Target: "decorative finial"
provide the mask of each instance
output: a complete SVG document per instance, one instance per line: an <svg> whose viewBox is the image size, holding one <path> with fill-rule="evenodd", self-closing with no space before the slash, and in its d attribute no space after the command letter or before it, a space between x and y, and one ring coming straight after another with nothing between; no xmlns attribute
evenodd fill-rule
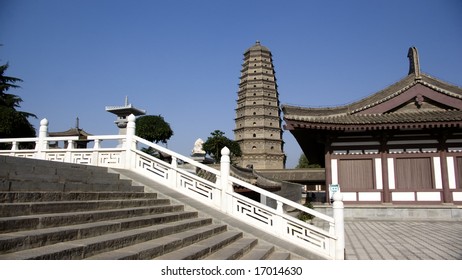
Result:
<svg viewBox="0 0 462 280"><path fill-rule="evenodd" d="M125 99L125 106L127 107L129 104L128 100L128 96L126 96Z"/></svg>
<svg viewBox="0 0 462 280"><path fill-rule="evenodd" d="M414 74L416 78L420 78L420 67L418 53L417 48L413 46L414 47L409 48L408 55L410 65L409 67L409 71L408 75L413 74Z"/></svg>
<svg viewBox="0 0 462 280"><path fill-rule="evenodd" d="M76 124L75 128L78 129L79 129L79 119L77 116L76 120Z"/></svg>
<svg viewBox="0 0 462 280"><path fill-rule="evenodd" d="M260 41L258 40L256 40L256 45L260 45Z"/></svg>

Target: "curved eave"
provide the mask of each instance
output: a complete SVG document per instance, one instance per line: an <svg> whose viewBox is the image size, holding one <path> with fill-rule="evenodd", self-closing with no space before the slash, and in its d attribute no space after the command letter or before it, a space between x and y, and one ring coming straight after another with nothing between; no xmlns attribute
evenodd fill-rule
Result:
<svg viewBox="0 0 462 280"><path fill-rule="evenodd" d="M362 124L356 123L340 124L326 123L312 122L294 121L286 120L286 125L284 125L284 129L289 131L301 129L323 130L338 131L356 131L379 130L413 129L423 129L446 128L462 128L462 121L453 121L417 122L386 123L372 123Z"/></svg>

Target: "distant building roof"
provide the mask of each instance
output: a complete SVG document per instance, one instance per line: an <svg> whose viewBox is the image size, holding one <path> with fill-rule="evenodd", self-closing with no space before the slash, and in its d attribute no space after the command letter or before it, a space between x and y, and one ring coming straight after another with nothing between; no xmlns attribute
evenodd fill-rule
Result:
<svg viewBox="0 0 462 280"><path fill-rule="evenodd" d="M93 135L80 128L79 127L79 118L76 118L76 126L73 128L71 128L68 130L60 132L49 132L49 136L54 137L76 136L80 137L79 138L79 139L86 140L88 136L92 136Z"/></svg>
<svg viewBox="0 0 462 280"><path fill-rule="evenodd" d="M79 139L85 139L89 136L93 136L82 129L78 128L71 128L71 129L61 132L49 132L49 136L53 137L68 136L79 136Z"/></svg>

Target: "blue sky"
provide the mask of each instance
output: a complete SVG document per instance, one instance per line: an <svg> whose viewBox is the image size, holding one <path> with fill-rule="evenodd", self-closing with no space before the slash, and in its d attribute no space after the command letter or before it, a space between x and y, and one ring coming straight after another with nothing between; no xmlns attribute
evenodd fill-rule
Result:
<svg viewBox="0 0 462 280"><path fill-rule="evenodd" d="M93 134L116 134L115 116L105 111L105 105L122 105L127 95L131 103L153 115L162 115L175 132L167 147L184 155L189 155L197 138L205 139L216 129L224 131L226 136L233 139L234 120L239 78L244 51L258 40L272 51L281 103L313 107L345 104L362 98L406 77L408 70L407 52L409 47L416 46L419 52L422 72L462 87L462 0L387 1L235 0L160 1L60 0L0 0L0 63L9 63L10 67L6 74L23 79L22 88L11 91L23 98L22 110L36 114L39 119L31 121L37 129L41 118L50 120L50 131L63 131L75 126L76 117L80 118L80 127ZM287 130L284 134L285 150L288 157L287 168L295 166L301 153L299 146Z"/></svg>

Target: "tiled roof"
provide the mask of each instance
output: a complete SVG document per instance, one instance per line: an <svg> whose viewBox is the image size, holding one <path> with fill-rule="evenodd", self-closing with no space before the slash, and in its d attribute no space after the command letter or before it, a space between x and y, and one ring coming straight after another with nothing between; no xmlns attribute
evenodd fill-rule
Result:
<svg viewBox="0 0 462 280"><path fill-rule="evenodd" d="M454 110L448 110L444 111L438 110L429 110L425 111L402 112L383 114L357 114L353 115L349 114L343 114L323 116L292 116L287 118L296 122L306 122L314 124L328 124L351 125L360 125L367 124L365 125L388 124L409 124L426 123L430 126L430 123L451 122L462 122L462 111Z"/></svg>
<svg viewBox="0 0 462 280"><path fill-rule="evenodd" d="M246 53L250 51L264 51L269 52L269 49L266 47L261 45L260 42L261 41L256 41L255 45L254 45L248 49L247 49L245 53Z"/></svg>
<svg viewBox="0 0 462 280"><path fill-rule="evenodd" d="M394 123L400 126L413 127L418 123L417 127L438 126L462 126L462 111L456 110L442 110L444 109L402 111L390 113L365 114L360 112L387 101L403 93L410 88L417 84L420 84L447 96L462 100L462 88L454 86L425 74L420 74L417 78L413 73L394 84L376 93L358 101L342 106L318 108L300 107L284 105L282 107L284 118L289 127L291 126L317 128L326 128L336 126L348 126L352 129L361 129L352 127L356 125L361 125L363 129L365 124L367 128L389 126L393 127Z"/></svg>
<svg viewBox="0 0 462 280"><path fill-rule="evenodd" d="M86 137L93 135L88 133L82 129L78 128L72 128L68 130L61 132L51 132L48 134L52 137L67 136L78 136L82 139L86 139Z"/></svg>

